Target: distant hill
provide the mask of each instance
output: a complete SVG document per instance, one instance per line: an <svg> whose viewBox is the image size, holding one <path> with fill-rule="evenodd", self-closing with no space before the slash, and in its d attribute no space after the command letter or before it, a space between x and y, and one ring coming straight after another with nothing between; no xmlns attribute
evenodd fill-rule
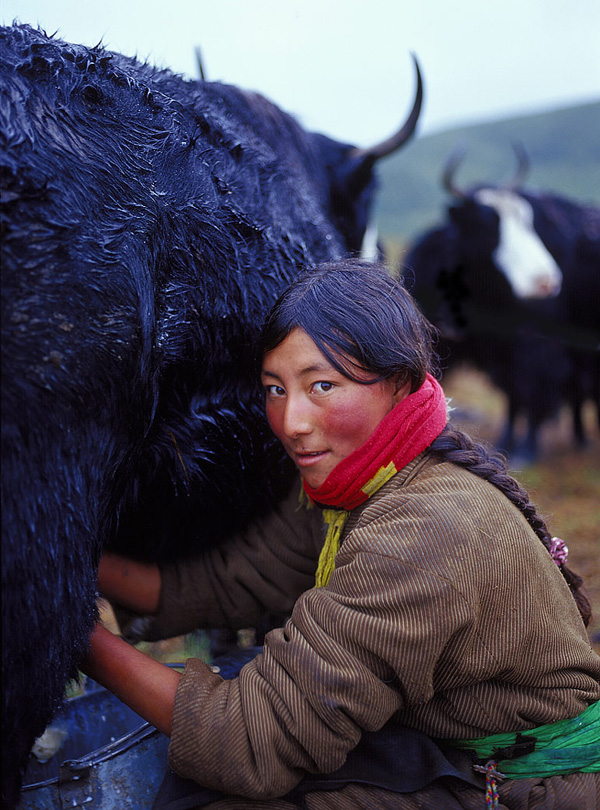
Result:
<svg viewBox="0 0 600 810"><path fill-rule="evenodd" d="M467 153L456 174L456 183L463 188L482 182L501 183L512 177L517 165L512 143L518 140L524 145L530 159L531 168L525 183L527 188L554 192L585 202L600 205L600 102L535 115L507 119L459 128L417 138L399 152L379 164L380 188L377 197L376 217L381 238L393 250L412 241L419 233L442 220L450 198L441 186L441 177L446 161L455 148L462 145L467 148Z"/></svg>

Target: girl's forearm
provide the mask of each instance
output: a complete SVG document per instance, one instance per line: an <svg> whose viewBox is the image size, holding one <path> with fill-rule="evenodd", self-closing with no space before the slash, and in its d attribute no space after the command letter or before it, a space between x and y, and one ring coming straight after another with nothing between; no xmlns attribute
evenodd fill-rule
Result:
<svg viewBox="0 0 600 810"><path fill-rule="evenodd" d="M160 570L156 564L132 560L110 552L106 552L101 559L98 570L98 587L102 595L111 602L138 613L149 614L156 613L160 599L161 579Z"/></svg>
<svg viewBox="0 0 600 810"><path fill-rule="evenodd" d="M150 658L98 624L92 634L88 653L79 666L82 671L112 692L128 706L163 733L170 737L172 732L172 718L176 691L179 683L180 674L166 666Z"/></svg>

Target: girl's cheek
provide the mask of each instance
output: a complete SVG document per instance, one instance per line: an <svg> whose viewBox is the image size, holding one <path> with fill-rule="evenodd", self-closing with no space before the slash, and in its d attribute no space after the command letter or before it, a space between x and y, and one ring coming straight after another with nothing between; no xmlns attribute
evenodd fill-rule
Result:
<svg viewBox="0 0 600 810"><path fill-rule="evenodd" d="M338 407L329 409L322 414L321 422L323 429L329 432L336 433L342 432L350 434L363 427L364 423L364 416L359 409L350 405L340 404Z"/></svg>
<svg viewBox="0 0 600 810"><path fill-rule="evenodd" d="M281 415L276 407L267 403L266 408L266 415L268 423L272 431L277 437L281 437Z"/></svg>

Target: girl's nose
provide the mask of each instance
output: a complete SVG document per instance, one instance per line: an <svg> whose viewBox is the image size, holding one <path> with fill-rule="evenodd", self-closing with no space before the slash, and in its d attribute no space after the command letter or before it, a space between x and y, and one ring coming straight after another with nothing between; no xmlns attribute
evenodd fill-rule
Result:
<svg viewBox="0 0 600 810"><path fill-rule="evenodd" d="M288 396L285 409L283 427L285 434L288 438L294 438L300 435L310 433L311 429L311 425L307 405L301 399Z"/></svg>

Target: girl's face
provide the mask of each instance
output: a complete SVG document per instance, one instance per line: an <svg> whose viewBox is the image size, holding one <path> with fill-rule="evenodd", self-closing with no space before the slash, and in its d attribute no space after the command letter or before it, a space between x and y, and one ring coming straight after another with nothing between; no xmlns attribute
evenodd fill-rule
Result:
<svg viewBox="0 0 600 810"><path fill-rule="evenodd" d="M410 381L400 386L393 380L384 380L366 386L349 379L335 369L304 330L296 327L280 344L263 357L262 381L266 394L266 412L271 428L297 466L304 480L313 488L319 487L338 463L363 444L382 420L410 391ZM373 375L365 371L365 380L373 379Z"/></svg>

